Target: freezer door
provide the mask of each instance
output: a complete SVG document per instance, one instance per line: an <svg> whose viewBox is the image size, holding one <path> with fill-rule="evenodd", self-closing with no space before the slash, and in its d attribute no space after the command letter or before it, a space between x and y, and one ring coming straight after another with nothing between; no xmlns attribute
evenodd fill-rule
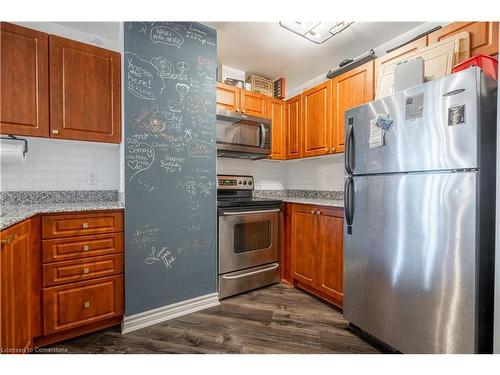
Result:
<svg viewBox="0 0 500 375"><path fill-rule="evenodd" d="M481 76L476 67L415 87L345 112L346 134L346 168L348 173L363 174L433 170L478 168L478 81ZM394 121L386 131L375 125L378 115L387 116Z"/></svg>
<svg viewBox="0 0 500 375"><path fill-rule="evenodd" d="M477 172L363 176L354 177L351 192L353 197L352 234L344 233L344 317L358 327L403 353L473 353L475 349L475 312L476 190Z"/></svg>

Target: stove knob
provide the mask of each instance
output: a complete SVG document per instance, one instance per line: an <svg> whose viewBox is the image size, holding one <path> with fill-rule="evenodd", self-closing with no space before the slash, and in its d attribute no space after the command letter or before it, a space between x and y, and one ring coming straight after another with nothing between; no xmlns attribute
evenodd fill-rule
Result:
<svg viewBox="0 0 500 375"><path fill-rule="evenodd" d="M252 181L250 179L248 182L248 185L252 185Z"/></svg>
<svg viewBox="0 0 500 375"><path fill-rule="evenodd" d="M241 179L240 181L239 179L238 184L241 185L242 183Z"/></svg>
<svg viewBox="0 0 500 375"><path fill-rule="evenodd" d="M243 185L246 185L247 183L246 179L244 182L243 180Z"/></svg>

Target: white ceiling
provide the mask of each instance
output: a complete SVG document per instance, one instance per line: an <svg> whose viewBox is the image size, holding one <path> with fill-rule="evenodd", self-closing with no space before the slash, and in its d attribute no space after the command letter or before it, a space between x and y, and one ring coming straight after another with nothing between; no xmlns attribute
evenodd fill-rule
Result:
<svg viewBox="0 0 500 375"><path fill-rule="evenodd" d="M382 44L422 24L421 22L356 22L347 29L319 46L281 27L278 22L219 22L217 23L205 23L217 30L217 47L218 63L240 69L250 73L260 74L272 78L286 77L287 90L294 88L320 75L337 66L344 59L357 57Z"/></svg>

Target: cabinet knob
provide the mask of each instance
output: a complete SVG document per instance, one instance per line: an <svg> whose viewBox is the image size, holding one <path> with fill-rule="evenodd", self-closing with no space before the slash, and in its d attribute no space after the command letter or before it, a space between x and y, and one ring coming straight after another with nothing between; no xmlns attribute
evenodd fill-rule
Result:
<svg viewBox="0 0 500 375"><path fill-rule="evenodd" d="M83 229L87 229L88 227L88 223L82 223L82 227Z"/></svg>
<svg viewBox="0 0 500 375"><path fill-rule="evenodd" d="M84 274L88 274L89 272L89 268L88 267L84 267L83 270L83 272Z"/></svg>
<svg viewBox="0 0 500 375"><path fill-rule="evenodd" d="M83 251L88 251L89 249L89 245L84 245L83 247Z"/></svg>
<svg viewBox="0 0 500 375"><path fill-rule="evenodd" d="M53 129L52 132L52 134L58 135L59 134L59 130L55 129Z"/></svg>
<svg viewBox="0 0 500 375"><path fill-rule="evenodd" d="M321 211L316 211L316 214L319 215L321 214Z"/></svg>
<svg viewBox="0 0 500 375"><path fill-rule="evenodd" d="M315 214L315 211L313 210L312 209L310 213L312 214Z"/></svg>
<svg viewBox="0 0 500 375"><path fill-rule="evenodd" d="M83 307L85 308L89 308L90 306L90 301L86 301L85 303L84 301Z"/></svg>

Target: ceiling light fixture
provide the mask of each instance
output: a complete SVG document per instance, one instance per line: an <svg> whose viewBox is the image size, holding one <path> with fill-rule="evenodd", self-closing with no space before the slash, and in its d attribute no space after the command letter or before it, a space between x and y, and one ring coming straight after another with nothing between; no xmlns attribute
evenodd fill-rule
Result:
<svg viewBox="0 0 500 375"><path fill-rule="evenodd" d="M317 44L321 44L325 42L348 27L354 22L336 22L332 23L324 22L301 22L297 21L289 22L280 21L279 23L282 27L299 35Z"/></svg>

